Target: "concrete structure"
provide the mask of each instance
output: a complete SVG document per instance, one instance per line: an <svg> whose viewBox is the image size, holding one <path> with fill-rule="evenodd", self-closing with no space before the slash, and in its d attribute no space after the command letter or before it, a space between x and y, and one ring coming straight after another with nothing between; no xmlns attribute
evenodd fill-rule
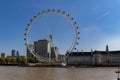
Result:
<svg viewBox="0 0 120 80"><path fill-rule="evenodd" d="M108 46L106 46L106 51L96 51L92 52L94 51L88 52L74 52L70 53L68 57L66 59L68 65L81 66L119 66L120 64L120 51L110 51L108 50Z"/></svg>
<svg viewBox="0 0 120 80"><path fill-rule="evenodd" d="M85 53L81 52L72 52L72 54L71 52L67 58L67 64L70 65L78 65L76 66L85 65L91 65L92 63L92 54L89 52L83 52Z"/></svg>
<svg viewBox="0 0 120 80"><path fill-rule="evenodd" d="M35 50L35 52L41 56L45 57L46 58L50 57L49 56L50 53L51 55L51 49L50 42L48 40L44 39L45 40L39 40L34 42Z"/></svg>
<svg viewBox="0 0 120 80"><path fill-rule="evenodd" d="M51 58L55 58L55 54L54 47L51 47Z"/></svg>
<svg viewBox="0 0 120 80"><path fill-rule="evenodd" d="M96 65L100 66L98 65L105 66L110 66L114 65L112 66L119 65L120 65L120 51L109 51L109 53L108 53L105 51L93 51L95 52L90 53L92 52L74 52L70 53L70 54L67 58L67 64L70 65L84 66L85 64L86 66L89 65L87 66L91 65L92 66Z"/></svg>
<svg viewBox="0 0 120 80"><path fill-rule="evenodd" d="M58 47L53 48L55 47L51 47L51 58L58 58L59 56L59 51Z"/></svg>
<svg viewBox="0 0 120 80"><path fill-rule="evenodd" d="M4 58L5 58L5 53L1 53L1 57Z"/></svg>
<svg viewBox="0 0 120 80"><path fill-rule="evenodd" d="M120 51L109 51L108 53L104 51L95 51L96 54L94 54L94 58L95 57L97 56L95 55L100 55L96 57L98 57L97 59L99 60L99 64L104 65L120 65ZM98 63L97 61L96 63Z"/></svg>
<svg viewBox="0 0 120 80"><path fill-rule="evenodd" d="M32 55L27 47L27 56L26 54L27 58L34 57L33 54ZM35 50L34 45L30 44L29 46L32 51L34 51Z"/></svg>

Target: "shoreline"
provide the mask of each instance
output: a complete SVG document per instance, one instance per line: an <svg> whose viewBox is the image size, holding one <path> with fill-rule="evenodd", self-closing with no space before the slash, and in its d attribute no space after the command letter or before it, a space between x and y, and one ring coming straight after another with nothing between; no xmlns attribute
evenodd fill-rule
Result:
<svg viewBox="0 0 120 80"><path fill-rule="evenodd" d="M108 66L103 65L99 65L91 66L71 66L67 65L69 66L56 65L29 65L25 64L27 65L19 64L0 64L0 66L12 66L25 67L43 67L48 68L46 67L50 68L48 67L53 68L91 68L104 67L102 68L107 67L120 67L119 65L108 65L110 66L106 65Z"/></svg>

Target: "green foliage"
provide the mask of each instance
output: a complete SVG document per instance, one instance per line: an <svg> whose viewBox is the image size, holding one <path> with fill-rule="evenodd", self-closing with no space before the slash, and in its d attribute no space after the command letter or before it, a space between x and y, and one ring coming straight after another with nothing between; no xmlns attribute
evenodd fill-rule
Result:
<svg viewBox="0 0 120 80"><path fill-rule="evenodd" d="M29 64L30 63L35 63L36 62L35 58L29 57L31 58L27 58Z"/></svg>
<svg viewBox="0 0 120 80"><path fill-rule="evenodd" d="M27 62L30 63L35 63L36 61L36 59L31 57L32 58L19 57L8 57L4 58L6 57L1 57L0 60L0 64L26 64Z"/></svg>
<svg viewBox="0 0 120 80"><path fill-rule="evenodd" d="M22 58L22 63L25 64L27 63L27 59L26 58Z"/></svg>
<svg viewBox="0 0 120 80"><path fill-rule="evenodd" d="M21 63L22 62L22 58L21 57L17 57L16 60L17 63Z"/></svg>
<svg viewBox="0 0 120 80"><path fill-rule="evenodd" d="M16 58L11 58L10 62L14 64L15 62L16 64Z"/></svg>
<svg viewBox="0 0 120 80"><path fill-rule="evenodd" d="M6 57L5 60L5 61L8 65L11 60L11 58L10 57Z"/></svg>
<svg viewBox="0 0 120 80"><path fill-rule="evenodd" d="M1 56L0 61L1 64L5 63L5 59L6 58L2 57Z"/></svg>
<svg viewBox="0 0 120 80"><path fill-rule="evenodd" d="M20 64L18 63L22 64L26 64L27 62L26 58L20 57L10 57L2 58L1 56L0 61L0 63L3 64Z"/></svg>

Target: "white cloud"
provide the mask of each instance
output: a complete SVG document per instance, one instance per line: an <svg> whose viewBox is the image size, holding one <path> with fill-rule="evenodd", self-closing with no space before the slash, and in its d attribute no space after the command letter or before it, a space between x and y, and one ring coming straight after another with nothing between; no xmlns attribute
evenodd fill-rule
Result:
<svg viewBox="0 0 120 80"><path fill-rule="evenodd" d="M112 12L107 11L109 12L106 12L102 15L103 17L108 15Z"/></svg>
<svg viewBox="0 0 120 80"><path fill-rule="evenodd" d="M109 11L104 12L101 16L100 14L100 18L103 18L111 14L111 12Z"/></svg>

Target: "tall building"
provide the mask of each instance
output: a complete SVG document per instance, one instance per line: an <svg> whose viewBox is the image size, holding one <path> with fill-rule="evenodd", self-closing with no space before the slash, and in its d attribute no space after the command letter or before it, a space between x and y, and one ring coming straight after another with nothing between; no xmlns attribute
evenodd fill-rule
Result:
<svg viewBox="0 0 120 80"><path fill-rule="evenodd" d="M58 47L51 47L51 58L58 58L59 55L59 51Z"/></svg>
<svg viewBox="0 0 120 80"><path fill-rule="evenodd" d="M1 53L1 57L4 58L5 57L5 53Z"/></svg>
<svg viewBox="0 0 120 80"><path fill-rule="evenodd" d="M54 47L51 47L51 58L55 58L55 52Z"/></svg>
<svg viewBox="0 0 120 80"><path fill-rule="evenodd" d="M19 55L19 51L17 51L16 54L17 57L21 56Z"/></svg>
<svg viewBox="0 0 120 80"><path fill-rule="evenodd" d="M34 57L33 54L31 54L27 46L27 58ZM30 48L33 52L34 50L34 45L30 44L29 45Z"/></svg>
<svg viewBox="0 0 120 80"><path fill-rule="evenodd" d="M12 57L15 57L16 55L16 50L13 49L11 52Z"/></svg>
<svg viewBox="0 0 120 80"><path fill-rule="evenodd" d="M35 50L36 53L46 58L48 58L50 53L51 53L51 49L50 42L48 40L44 39L45 40L39 40L34 42Z"/></svg>

